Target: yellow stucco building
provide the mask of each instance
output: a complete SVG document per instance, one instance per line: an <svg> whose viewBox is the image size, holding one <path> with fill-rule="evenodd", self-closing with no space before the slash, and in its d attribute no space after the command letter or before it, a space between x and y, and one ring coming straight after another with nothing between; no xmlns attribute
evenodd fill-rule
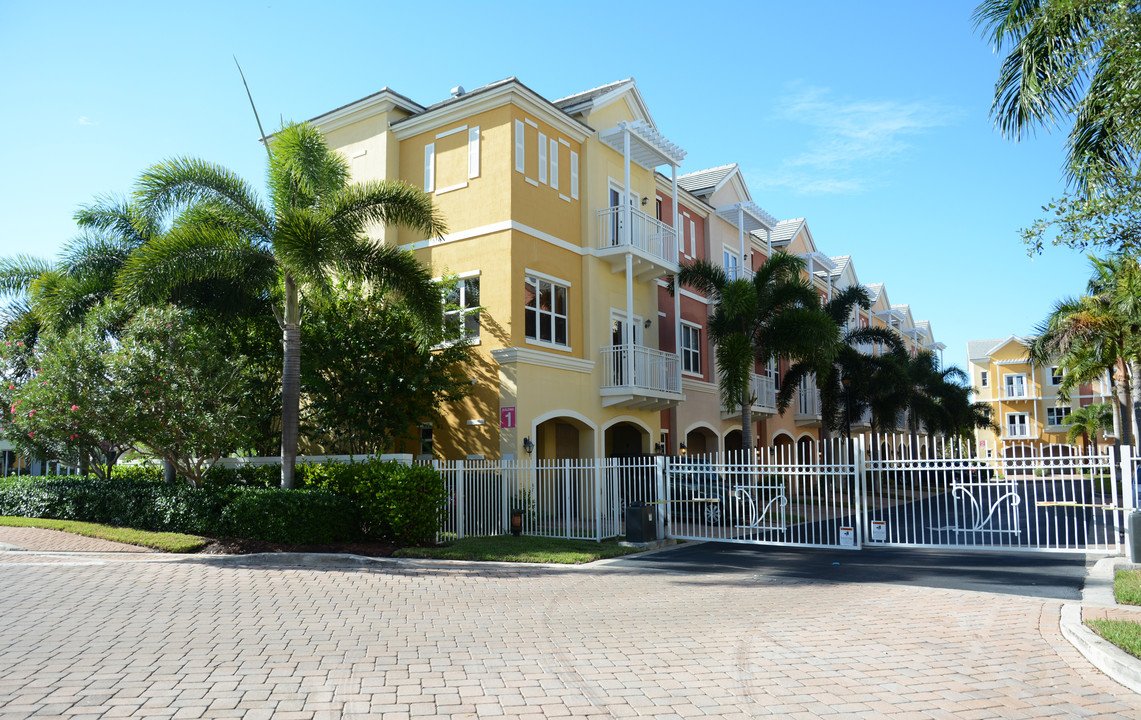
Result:
<svg viewBox="0 0 1141 720"><path fill-rule="evenodd" d="M1093 404L1111 401L1109 377L1081 385L1064 400L1058 393L1065 372L1057 366L1043 366L1032 363L1028 358L1028 349L1033 338L1012 336L1006 338L968 341L970 383L976 390L975 401L991 405L993 421L1001 430L981 429L975 432L980 454L990 457L1017 457L1032 451L1036 453L1066 446L1068 429L1063 421L1073 410ZM1099 441L1113 437L1107 433Z"/></svg>
<svg viewBox="0 0 1141 720"><path fill-rule="evenodd" d="M354 180L400 179L424 190L439 208L449 227L446 236L431 239L397 227L376 228L376 239L410 250L436 273L460 278L456 300L475 348L471 397L445 408L443 420L421 430L420 444L400 449L441 458L570 458L676 452L684 442L708 452L741 447L739 419L720 405L713 352L706 329L709 301L687 288L671 297L664 286L683 261L701 257L745 275L761 265L776 248L799 254L808 262L807 274L825 300L837 281L859 282L816 247L804 219L780 223L756 204L737 165L687 173L679 171L687 153L660 131L634 81L625 80L551 101L512 77L468 92L458 87L443 101L426 107L387 88L311 120L349 161ZM775 394L781 367L756 368L755 436L761 443L786 442L815 443L820 433L813 388L804 388L795 413L775 414Z"/></svg>

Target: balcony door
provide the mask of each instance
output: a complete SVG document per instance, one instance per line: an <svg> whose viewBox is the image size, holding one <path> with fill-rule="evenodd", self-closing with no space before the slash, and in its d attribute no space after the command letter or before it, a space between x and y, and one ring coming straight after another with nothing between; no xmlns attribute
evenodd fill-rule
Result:
<svg viewBox="0 0 1141 720"><path fill-rule="evenodd" d="M1029 436L1029 419L1027 413L1007 413L1007 436L1013 438L1024 438Z"/></svg>
<svg viewBox="0 0 1141 720"><path fill-rule="evenodd" d="M613 380L616 385L624 385L629 384L626 380L628 364L628 354L632 349L628 346L626 313L611 309L612 345L616 346L614 354ZM629 328L632 332L634 346L640 346L644 344L643 319L635 314L633 323Z"/></svg>
<svg viewBox="0 0 1141 720"><path fill-rule="evenodd" d="M1027 396L1026 376L1022 374L1006 374L1004 378L1007 398L1015 398Z"/></svg>
<svg viewBox="0 0 1141 720"><path fill-rule="evenodd" d="M617 246L623 242L623 235L622 231L624 214L618 211L621 207L621 199L624 192L622 186L611 181L609 189L609 207L614 209L611 214L611 221L609 225L610 239L610 246ZM631 207L637 210L640 199L637 193L631 191L629 194Z"/></svg>

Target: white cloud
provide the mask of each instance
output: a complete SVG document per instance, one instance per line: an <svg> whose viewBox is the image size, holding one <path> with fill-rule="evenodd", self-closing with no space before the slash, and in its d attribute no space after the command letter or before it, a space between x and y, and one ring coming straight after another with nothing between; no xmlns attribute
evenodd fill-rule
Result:
<svg viewBox="0 0 1141 720"><path fill-rule="evenodd" d="M778 103L780 119L800 125L808 130L808 140L801 151L782 159L776 169L759 173L757 185L786 187L802 193L827 194L831 193L852 194L861 192L878 183L883 171L879 161L898 155L910 147L909 138L925 134L933 128L949 124L957 115L957 110L932 101L858 100L839 98L828 88L798 86Z"/></svg>
<svg viewBox="0 0 1141 720"><path fill-rule="evenodd" d="M89 119L87 116L80 116L78 120L78 125L89 126L94 126L98 125L98 123Z"/></svg>

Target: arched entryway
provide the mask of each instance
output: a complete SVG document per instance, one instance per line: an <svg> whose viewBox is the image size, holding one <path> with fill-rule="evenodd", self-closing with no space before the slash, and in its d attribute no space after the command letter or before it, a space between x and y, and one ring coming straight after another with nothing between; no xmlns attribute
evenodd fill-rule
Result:
<svg viewBox="0 0 1141 720"><path fill-rule="evenodd" d="M687 454L692 455L705 455L716 453L718 449L718 438L715 432L711 428L704 426L696 426L687 431L684 441Z"/></svg>
<svg viewBox="0 0 1141 720"><path fill-rule="evenodd" d="M791 463L794 458L794 453L795 443L793 438L786 433L781 432L774 436L772 443L774 457L777 462L784 463Z"/></svg>
<svg viewBox="0 0 1141 720"><path fill-rule="evenodd" d="M619 421L604 429L604 448L606 457L635 457L652 454L652 439L649 429L630 421Z"/></svg>
<svg viewBox="0 0 1141 720"><path fill-rule="evenodd" d="M535 446L534 457L543 460L549 460L593 457L595 453L594 448L595 429L581 419L568 415L556 415L544 419L536 425L534 441Z"/></svg>
<svg viewBox="0 0 1141 720"><path fill-rule="evenodd" d="M743 447L743 434L741 430L737 429L726 433L724 440L724 449L726 453L739 454Z"/></svg>

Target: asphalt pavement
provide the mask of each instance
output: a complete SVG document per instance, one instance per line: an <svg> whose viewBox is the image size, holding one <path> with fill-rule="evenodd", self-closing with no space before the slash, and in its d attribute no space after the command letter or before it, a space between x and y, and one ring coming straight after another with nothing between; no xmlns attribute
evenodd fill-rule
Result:
<svg viewBox="0 0 1141 720"><path fill-rule="evenodd" d="M688 544L663 552L629 556L615 561L618 565L634 569L654 569L676 573L735 573L765 577L843 583L871 583L996 593L1057 600L1079 600L1087 570L1098 558L1080 553L1049 553L1026 551L977 551L911 548L866 547L862 550L847 550L754 545L738 543L705 542Z"/></svg>

